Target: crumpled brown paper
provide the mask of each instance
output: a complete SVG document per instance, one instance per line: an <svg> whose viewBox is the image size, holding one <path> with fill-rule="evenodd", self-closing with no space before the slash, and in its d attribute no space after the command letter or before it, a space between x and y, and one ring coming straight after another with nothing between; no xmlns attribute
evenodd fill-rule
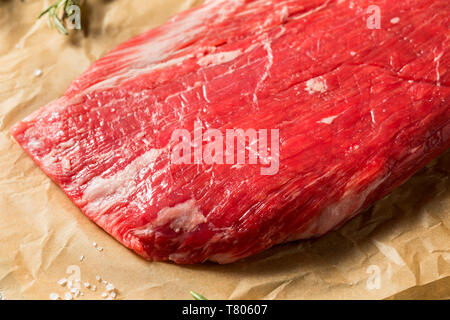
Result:
<svg viewBox="0 0 450 320"><path fill-rule="evenodd" d="M224 266L209 264L190 266L147 262L122 246L85 217L57 187L10 138L8 131L11 126L33 111L63 94L69 83L79 75L95 60L126 39L163 22L173 14L198 4L196 0L118 0L114 1L88 0L83 10L83 31L73 32L67 38L49 29L44 20L36 20L36 16L49 1L0 0L0 266L0 292L5 299L48 299L51 292L63 295L68 289L56 284L59 279L69 277L67 267L79 268L81 280L97 286L96 292L84 287L82 299L99 299L105 287L95 279L96 275L114 284L121 299L190 299L190 289L199 292L211 299L371 299L450 298L450 151L443 155L371 209L355 218L339 230L317 240L297 242L279 246L247 260ZM34 74L36 68L43 72L39 77Z"/></svg>

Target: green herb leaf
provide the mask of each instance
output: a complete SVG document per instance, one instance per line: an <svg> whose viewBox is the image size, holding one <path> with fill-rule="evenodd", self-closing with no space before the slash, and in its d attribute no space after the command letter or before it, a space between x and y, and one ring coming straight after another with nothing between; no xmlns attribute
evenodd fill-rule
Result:
<svg viewBox="0 0 450 320"><path fill-rule="evenodd" d="M61 34L68 35L67 29L65 25L65 18L72 16L67 13L68 9L71 5L76 5L80 6L80 0L58 0L39 14L38 19L42 18L44 15L48 15L48 21L50 28L54 26Z"/></svg>
<svg viewBox="0 0 450 320"><path fill-rule="evenodd" d="M53 5L49 7L43 11L42 11L38 17L38 19L39 19L46 14L50 12L50 10L54 9L54 5Z"/></svg>
<svg viewBox="0 0 450 320"><path fill-rule="evenodd" d="M59 32L65 35L68 35L67 29L64 26L64 25L62 21L59 17L55 15L51 17L53 18L53 22L55 26Z"/></svg>
<svg viewBox="0 0 450 320"><path fill-rule="evenodd" d="M190 293L196 301L197 300L208 300L208 299L201 295L195 292L191 291Z"/></svg>

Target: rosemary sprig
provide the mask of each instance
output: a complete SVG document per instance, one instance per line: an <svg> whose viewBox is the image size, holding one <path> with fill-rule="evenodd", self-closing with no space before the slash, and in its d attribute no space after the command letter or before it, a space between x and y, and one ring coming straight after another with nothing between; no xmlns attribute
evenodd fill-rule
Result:
<svg viewBox="0 0 450 320"><path fill-rule="evenodd" d="M195 292L191 291L190 293L195 300L208 300L208 299L201 295Z"/></svg>
<svg viewBox="0 0 450 320"><path fill-rule="evenodd" d="M41 19L44 15L48 15L48 21L50 28L54 27L61 33L65 35L69 35L67 29L65 25L65 19L72 15L68 12L68 8L72 5L80 6L80 0L58 0L50 6L41 12L37 19Z"/></svg>

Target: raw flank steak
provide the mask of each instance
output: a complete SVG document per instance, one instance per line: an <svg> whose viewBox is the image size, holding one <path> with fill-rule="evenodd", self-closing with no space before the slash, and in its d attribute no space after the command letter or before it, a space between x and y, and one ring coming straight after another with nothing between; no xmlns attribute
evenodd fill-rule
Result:
<svg viewBox="0 0 450 320"><path fill-rule="evenodd" d="M376 0L377 10L368 9L374 1L274 0L209 0L198 8L179 14L163 25L122 44L95 63L71 85L62 97L37 111L12 128L12 135L48 176L52 178L88 217L123 244L147 259L188 264L208 261L230 263L284 242L320 236L336 228L390 192L427 163L450 147L450 50L450 2L446 0ZM227 129L279 130L279 166L274 174L261 174L264 163L235 165L195 161L191 164L174 163L171 152L180 141L173 141L172 133L182 128L193 135L196 124L225 133Z"/></svg>

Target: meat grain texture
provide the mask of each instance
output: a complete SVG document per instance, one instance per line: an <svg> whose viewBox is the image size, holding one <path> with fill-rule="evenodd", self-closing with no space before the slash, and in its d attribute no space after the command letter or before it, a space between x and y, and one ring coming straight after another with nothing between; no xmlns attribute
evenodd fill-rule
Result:
<svg viewBox="0 0 450 320"><path fill-rule="evenodd" d="M69 87L64 96L37 111L12 128L12 136L88 217L123 244L147 259L187 264L208 261L229 263L252 255L279 243L320 236L338 227L374 202L389 193L432 159L450 147L449 72L450 3L446 0L376 1L380 14L380 29L369 28L367 22L373 12L368 10L373 1L276 0L208 0L203 6L176 16L164 25L124 43L95 63ZM172 131L182 128L192 131L197 120L206 128L225 129L280 129L279 173L269 176L261 175L259 166L177 164L171 163Z"/></svg>

